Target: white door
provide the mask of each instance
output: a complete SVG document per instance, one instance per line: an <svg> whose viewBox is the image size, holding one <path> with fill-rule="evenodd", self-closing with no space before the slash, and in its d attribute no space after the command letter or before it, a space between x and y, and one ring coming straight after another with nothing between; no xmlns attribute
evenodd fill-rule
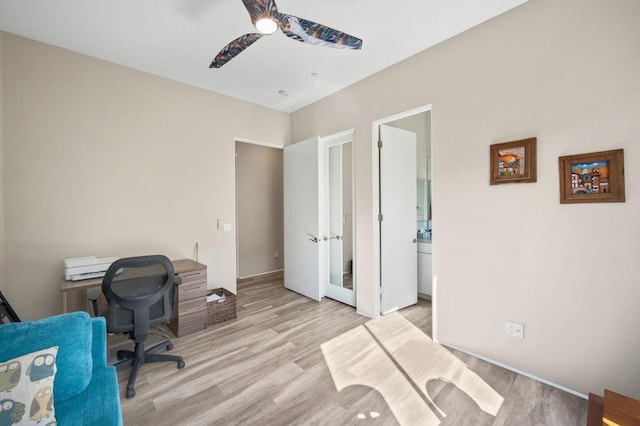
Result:
<svg viewBox="0 0 640 426"><path fill-rule="evenodd" d="M382 147L380 151L380 205L382 217L380 224L380 247L381 313L387 313L417 303L417 279L416 210L417 206L416 161L416 133L388 126L380 125Z"/></svg>
<svg viewBox="0 0 640 426"><path fill-rule="evenodd" d="M284 152L284 262L285 266L284 283L285 287L315 300L321 300L321 244L325 244L320 237L320 186L321 180L319 164L319 138L316 137L305 141L286 146Z"/></svg>

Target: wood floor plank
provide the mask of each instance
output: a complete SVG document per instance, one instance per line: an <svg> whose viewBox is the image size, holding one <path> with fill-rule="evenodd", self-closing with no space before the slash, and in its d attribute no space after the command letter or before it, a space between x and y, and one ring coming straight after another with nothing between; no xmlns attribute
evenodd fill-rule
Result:
<svg viewBox="0 0 640 426"><path fill-rule="evenodd" d="M238 281L237 319L210 326L205 330L172 340L176 348L171 351L184 357L187 366L180 370L170 363L144 364L137 381L135 398L125 398L128 370L118 371L125 425L349 425L363 423L370 425L398 425L397 421L383 397L374 389L360 385L350 386L338 392L320 347L324 343L368 322L368 318L356 314L353 308L332 300L313 301L284 288L282 273ZM448 415L442 419L442 425L582 425L586 420L586 401L569 394L462 353L450 350L455 355L506 400L496 418L484 413L471 398L451 384L438 380L428 381L426 390L437 406ZM420 298L417 305L401 310L400 314L427 335L432 336L431 302ZM109 344L114 348L123 346L122 339L116 345ZM159 341L162 336L154 336L151 341Z"/></svg>

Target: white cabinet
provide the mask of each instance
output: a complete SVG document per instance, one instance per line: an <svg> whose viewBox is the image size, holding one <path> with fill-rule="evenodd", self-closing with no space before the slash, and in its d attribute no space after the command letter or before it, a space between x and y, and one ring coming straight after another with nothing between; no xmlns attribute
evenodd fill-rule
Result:
<svg viewBox="0 0 640 426"><path fill-rule="evenodd" d="M417 255L418 259L418 293L430 296L432 295L432 243L418 242L418 251Z"/></svg>

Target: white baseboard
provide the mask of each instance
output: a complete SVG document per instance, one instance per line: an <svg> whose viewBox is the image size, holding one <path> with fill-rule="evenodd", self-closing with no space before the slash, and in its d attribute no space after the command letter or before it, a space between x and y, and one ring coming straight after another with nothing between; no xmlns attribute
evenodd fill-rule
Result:
<svg viewBox="0 0 640 426"><path fill-rule="evenodd" d="M251 275L241 276L236 279L241 279L254 278L263 276L273 274L284 271L284 269L278 269L280 270L275 270Z"/></svg>
<svg viewBox="0 0 640 426"><path fill-rule="evenodd" d="M517 369L505 364L454 346L449 345L441 343L444 346L464 353L492 364L503 368L524 376L545 384L566 392L586 400L588 399L588 396L582 393L550 381Z"/></svg>

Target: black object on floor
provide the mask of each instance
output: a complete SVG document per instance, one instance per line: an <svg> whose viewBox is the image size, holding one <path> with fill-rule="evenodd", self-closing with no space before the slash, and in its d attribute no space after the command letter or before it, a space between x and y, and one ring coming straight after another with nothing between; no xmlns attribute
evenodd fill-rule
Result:
<svg viewBox="0 0 640 426"><path fill-rule="evenodd" d="M0 291L0 325L15 322L21 322L21 321L16 313L7 300L4 295Z"/></svg>

